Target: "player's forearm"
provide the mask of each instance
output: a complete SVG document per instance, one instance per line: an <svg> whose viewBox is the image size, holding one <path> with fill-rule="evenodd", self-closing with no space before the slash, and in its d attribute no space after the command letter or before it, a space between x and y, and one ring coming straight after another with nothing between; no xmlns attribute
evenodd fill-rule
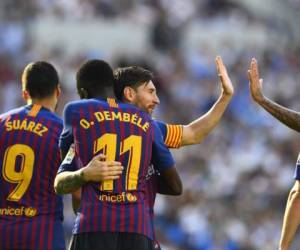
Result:
<svg viewBox="0 0 300 250"><path fill-rule="evenodd" d="M172 187L175 185L171 185L168 183L166 183L165 179L161 177L159 177L158 180L158 186L157 193L165 195L177 196L182 194L182 185L180 188L177 184L178 187L176 188Z"/></svg>
<svg viewBox="0 0 300 250"><path fill-rule="evenodd" d="M299 191L292 190L290 193L287 203L285 212L284 216L282 229L280 241L280 250L288 250L293 240L298 227L300 222L300 213L299 215L300 207L300 195Z"/></svg>
<svg viewBox="0 0 300 250"><path fill-rule="evenodd" d="M161 172L159 177L158 180L158 193L163 194L169 195L173 195L178 196L176 195L181 195L183 191L182 182L180 177L175 167L175 166L173 167Z"/></svg>
<svg viewBox="0 0 300 250"><path fill-rule="evenodd" d="M182 137L181 146L184 146L193 144L197 144L201 142L215 127L217 125L231 100L232 96L223 94L219 98L210 110L205 114L199 118L195 120L189 124L183 127L183 132Z"/></svg>
<svg viewBox="0 0 300 250"><path fill-rule="evenodd" d="M284 107L276 103L265 97L262 101L258 103L269 113L277 119L292 129L297 131L300 132L300 113Z"/></svg>
<svg viewBox="0 0 300 250"><path fill-rule="evenodd" d="M63 194L67 194L72 193L76 191L83 186L86 182L84 178L83 171L81 170L76 170L78 171L70 172L66 171L61 173L56 176L54 184L55 191L56 193L61 195Z"/></svg>
<svg viewBox="0 0 300 250"><path fill-rule="evenodd" d="M77 212L80 206L81 198L81 189L78 190L72 193L72 207L75 214L77 214Z"/></svg>

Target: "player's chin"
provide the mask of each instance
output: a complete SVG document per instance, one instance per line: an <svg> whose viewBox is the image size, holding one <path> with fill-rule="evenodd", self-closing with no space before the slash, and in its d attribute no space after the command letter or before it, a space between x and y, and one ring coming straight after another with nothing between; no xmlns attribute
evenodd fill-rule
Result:
<svg viewBox="0 0 300 250"><path fill-rule="evenodd" d="M149 108L148 107L147 111L151 116L152 114L154 110L155 109Z"/></svg>
<svg viewBox="0 0 300 250"><path fill-rule="evenodd" d="M155 107L156 106L150 106L147 108L147 111L151 116L154 111Z"/></svg>

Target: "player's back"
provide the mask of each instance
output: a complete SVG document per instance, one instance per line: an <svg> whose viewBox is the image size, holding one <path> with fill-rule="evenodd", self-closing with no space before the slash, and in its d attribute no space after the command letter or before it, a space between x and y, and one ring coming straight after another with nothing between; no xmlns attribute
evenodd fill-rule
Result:
<svg viewBox="0 0 300 250"><path fill-rule="evenodd" d="M62 123L61 119L49 110L38 105L29 105L11 111L0 116L0 134L1 138L0 151L0 159L1 177L0 187L1 191L0 202L0 249L63 249L64 241L56 245L56 240L53 235L55 230L61 230L56 233L63 233L61 225L57 226L62 220L62 198L55 194L53 185L55 176L61 160L58 145L59 136L62 130Z"/></svg>
<svg viewBox="0 0 300 250"><path fill-rule="evenodd" d="M146 176L152 155L153 144L155 133L151 117L131 104L116 103L114 99L105 100L99 99L90 99L71 103L64 112L70 116L63 118L67 120L66 124L70 124L71 133L66 131L62 134L62 141L68 141L67 134L74 134L74 139L76 153L85 166L96 154L103 153L107 156L107 160L113 160L120 161L124 167L123 174L118 180L112 181L106 181L102 183L93 183L83 186L81 204L77 218L74 233L98 231L111 232L130 232L141 233L153 239L152 224L149 211L149 204L146 200Z"/></svg>
<svg viewBox="0 0 300 250"><path fill-rule="evenodd" d="M100 189L104 191L111 191L120 192L128 190L138 190L140 185L144 180L137 177L146 175L148 166L146 164L150 162L152 149L151 145L154 134L150 116L144 112L139 110L133 105L121 103L116 103L114 99L108 99L108 101L101 99L90 99L71 103L69 107L71 109L72 117L68 117L71 121L74 138L76 153L85 166L96 154L103 153L107 156L107 160L112 160L121 161L128 172L122 179L112 182L106 182Z"/></svg>

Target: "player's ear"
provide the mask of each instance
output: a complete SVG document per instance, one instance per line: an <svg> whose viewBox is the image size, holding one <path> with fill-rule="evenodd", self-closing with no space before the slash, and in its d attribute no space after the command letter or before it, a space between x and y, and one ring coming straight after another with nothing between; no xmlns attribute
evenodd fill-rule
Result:
<svg viewBox="0 0 300 250"><path fill-rule="evenodd" d="M124 99L130 102L133 102L135 98L136 93L134 89L130 87L129 88L128 86L124 88Z"/></svg>
<svg viewBox="0 0 300 250"><path fill-rule="evenodd" d="M23 99L27 102L30 98L30 96L27 90L22 90L22 95Z"/></svg>
<svg viewBox="0 0 300 250"><path fill-rule="evenodd" d="M80 99L88 99L88 91L86 89L82 88L81 87L78 91L78 93L80 97Z"/></svg>
<svg viewBox="0 0 300 250"><path fill-rule="evenodd" d="M56 90L56 97L59 97L61 94L61 87L59 83Z"/></svg>

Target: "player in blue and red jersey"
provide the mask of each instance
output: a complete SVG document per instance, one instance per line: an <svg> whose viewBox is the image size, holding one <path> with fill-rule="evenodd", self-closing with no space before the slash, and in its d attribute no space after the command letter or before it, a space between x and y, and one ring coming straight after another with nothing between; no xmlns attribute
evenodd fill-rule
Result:
<svg viewBox="0 0 300 250"><path fill-rule="evenodd" d="M217 124L222 116L233 95L234 91L233 86L229 77L226 69L220 56L217 56L215 61L217 70L221 83L221 93L219 98L210 110L205 114L187 125L175 125L167 124L161 121L155 121L162 133L165 145L170 148L177 148L188 145L198 144L210 133ZM139 67L127 67L116 69L114 72L115 79L114 92L117 99L127 103L128 102L133 104L151 114L159 102L155 86L153 82L148 83L142 82L135 84L137 81L136 76L136 72L143 69ZM154 217L154 213L153 209L157 191L158 193L171 195L164 188L164 182L160 181L159 174L152 165L149 168L147 179L148 189L148 200L152 209L151 212L151 216ZM124 92L129 90L133 93L131 99L127 99Z"/></svg>
<svg viewBox="0 0 300 250"><path fill-rule="evenodd" d="M81 161L83 166L88 166L77 170L62 164L55 182L56 191L61 194L73 192L82 186L82 194L80 206L73 231L74 235L71 249L77 249L153 249L153 228L149 210L149 203L146 196L147 191L146 175L151 162L157 167L165 181L169 192L179 195L182 191L181 183L174 166L174 160L162 140L162 136L159 129L153 122L149 115L130 104L119 103L109 98L103 100L100 96L107 96L107 89L111 89L113 77L111 67L102 61L92 60L82 66L77 75L78 91L83 95L100 97L70 103L65 107L64 118L64 131L61 137L60 147L65 153L74 141L76 154ZM98 153L104 153L109 161L120 161L125 168L119 180L99 182L97 174L88 164ZM150 76L148 71L143 71L139 78L149 81ZM132 93L127 92L128 99Z"/></svg>
<svg viewBox="0 0 300 250"><path fill-rule="evenodd" d="M221 57L216 57L216 63L217 71L221 81L221 94L219 98L210 110L205 114L189 124L184 126L167 124L160 121L155 121L161 130L163 135L163 139L167 147L176 148L187 145L200 143L209 133L219 121L225 110L233 95L233 87L230 79L228 76L226 68L223 63ZM141 83L135 84L137 79L134 77L136 69L133 67L129 67L115 70L115 75L116 79L114 89L116 97L125 102L129 102L123 95L125 87L131 87L136 96L130 101L140 108L151 114L154 109L159 102L155 87L153 83L147 84ZM151 164L149 168L147 177L148 195L148 200L151 208L151 217L154 216L153 208L157 191L158 193L171 194L158 187L159 176ZM80 199L80 193L73 197L73 201L75 201L75 211Z"/></svg>
<svg viewBox="0 0 300 250"><path fill-rule="evenodd" d="M58 145L59 139L63 126L62 120L54 113L60 91L58 74L53 66L47 62L39 61L27 65L23 72L22 77L23 96L29 105L8 111L0 116L0 133L1 137L0 152L0 191L0 249L59 250L65 250L64 232L62 224L63 214L62 198L55 193L53 186L56 173L61 161Z"/></svg>

